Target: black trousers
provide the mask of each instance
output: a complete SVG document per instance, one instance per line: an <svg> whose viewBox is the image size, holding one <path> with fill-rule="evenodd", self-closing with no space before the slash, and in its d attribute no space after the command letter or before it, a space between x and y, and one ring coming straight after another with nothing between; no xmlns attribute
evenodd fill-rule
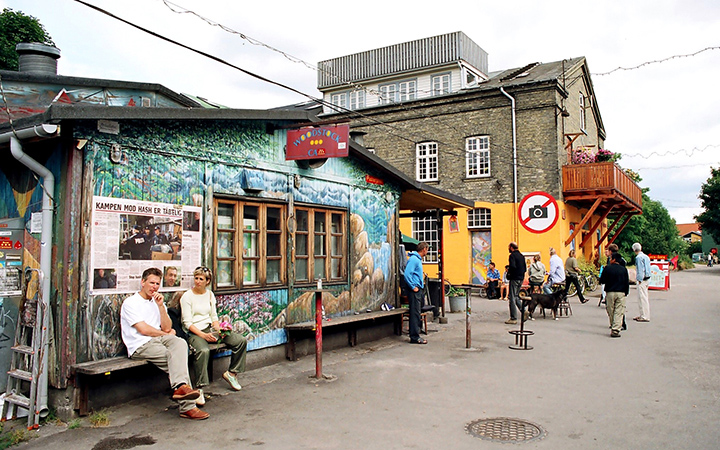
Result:
<svg viewBox="0 0 720 450"><path fill-rule="evenodd" d="M409 336L411 341L419 341L420 337L421 308L422 302L423 290L418 290L417 292L411 291L409 293Z"/></svg>
<svg viewBox="0 0 720 450"><path fill-rule="evenodd" d="M565 291L566 296L569 289L571 283L575 285L579 300L584 303L584 298L580 284L577 276L570 274L566 274Z"/></svg>

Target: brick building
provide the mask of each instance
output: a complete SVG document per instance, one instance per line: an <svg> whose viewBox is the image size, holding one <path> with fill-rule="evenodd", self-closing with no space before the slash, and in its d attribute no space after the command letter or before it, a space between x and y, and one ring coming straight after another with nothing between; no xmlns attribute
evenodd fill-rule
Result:
<svg viewBox="0 0 720 450"><path fill-rule="evenodd" d="M572 247L588 261L597 257L600 244L608 238L608 221L619 230L631 215L641 213L641 191L613 162L596 163L596 152L604 147L605 131L586 59L581 57L546 63L533 63L517 68L489 73L487 53L461 31L322 61L319 65L318 87L326 102L323 119L333 121L349 120L353 134L360 139L365 147L415 179L475 201L475 209L459 211L457 217L407 217L401 220L401 229L415 238L437 244L442 233L445 249L446 275L453 282L484 282L486 266L493 258L501 269L507 259L507 243L516 240L527 257L538 252L547 264L550 247L556 247L563 259ZM523 197L534 192L546 193L557 201L557 206L531 201L520 208ZM527 214L549 215L549 227ZM592 164L573 164L572 154L577 152L576 162L591 156ZM439 271L430 265L427 273L433 277ZM525 225L539 223L539 228L531 231ZM437 261L439 255L430 253L429 262Z"/></svg>

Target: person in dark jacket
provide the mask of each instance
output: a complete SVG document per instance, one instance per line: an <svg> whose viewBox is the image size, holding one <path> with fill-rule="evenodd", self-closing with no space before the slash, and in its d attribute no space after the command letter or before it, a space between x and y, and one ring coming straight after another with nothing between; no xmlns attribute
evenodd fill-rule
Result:
<svg viewBox="0 0 720 450"><path fill-rule="evenodd" d="M410 343L415 344L427 344L427 340L423 339L419 336L420 331L421 309L424 286L424 275L422 261L429 249L429 245L425 242L420 242L417 247L417 251L409 253L409 258L404 273L405 280L410 289L409 296L409 327Z"/></svg>
<svg viewBox="0 0 720 450"><path fill-rule="evenodd" d="M508 247L510 253L509 258L508 278L509 282L509 297L510 319L505 322L507 324L517 324L518 310L523 311L522 301L519 297L519 293L522 285L527 268L526 267L525 257L521 254L517 243L511 242ZM523 316L523 321L527 318Z"/></svg>
<svg viewBox="0 0 720 450"><path fill-rule="evenodd" d="M622 258L618 253L612 253L609 260L609 264L606 265L601 276L600 283L605 284L606 298L606 308L610 322L611 332L611 337L620 337L620 333L626 306L626 297L629 292L629 279L627 269L621 264Z"/></svg>

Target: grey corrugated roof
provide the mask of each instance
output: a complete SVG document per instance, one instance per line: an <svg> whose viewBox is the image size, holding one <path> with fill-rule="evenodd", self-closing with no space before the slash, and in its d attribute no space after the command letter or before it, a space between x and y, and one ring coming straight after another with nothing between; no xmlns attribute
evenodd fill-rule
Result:
<svg viewBox="0 0 720 450"><path fill-rule="evenodd" d="M43 83L63 85L68 85L92 88L107 88L155 91L187 107L201 107L204 106L190 98L169 89L162 85L154 83L146 83L92 78L45 74L0 70L0 75L4 81L17 81L29 83Z"/></svg>

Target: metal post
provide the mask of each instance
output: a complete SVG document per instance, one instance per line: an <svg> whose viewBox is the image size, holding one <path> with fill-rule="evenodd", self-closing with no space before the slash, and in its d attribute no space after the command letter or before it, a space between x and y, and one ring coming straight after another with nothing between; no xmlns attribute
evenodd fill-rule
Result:
<svg viewBox="0 0 720 450"><path fill-rule="evenodd" d="M316 370L315 379L323 379L322 370L322 291L318 290L315 294L316 323L315 347L316 355Z"/></svg>
<svg viewBox="0 0 720 450"><path fill-rule="evenodd" d="M471 313L470 296L470 289L465 287L466 301L466 348L471 348L471 332L470 317Z"/></svg>

